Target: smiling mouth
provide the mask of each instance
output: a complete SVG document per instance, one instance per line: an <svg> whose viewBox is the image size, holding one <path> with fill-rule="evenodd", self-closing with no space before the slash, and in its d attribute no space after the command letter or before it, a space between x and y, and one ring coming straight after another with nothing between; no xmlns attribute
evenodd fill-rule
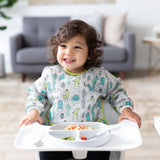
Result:
<svg viewBox="0 0 160 160"><path fill-rule="evenodd" d="M75 60L65 58L64 61L68 63L71 63L75 61Z"/></svg>

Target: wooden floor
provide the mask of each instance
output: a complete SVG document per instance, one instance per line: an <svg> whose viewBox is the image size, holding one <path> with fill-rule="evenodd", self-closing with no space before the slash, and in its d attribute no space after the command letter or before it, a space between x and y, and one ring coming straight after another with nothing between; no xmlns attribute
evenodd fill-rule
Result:
<svg viewBox="0 0 160 160"><path fill-rule="evenodd" d="M125 160L160 160L160 136L156 135L150 136L144 136L142 137L143 141L143 144L139 148L131 150L125 151ZM15 137L15 135L10 136L4 135L6 136L0 136L0 160L35 160L36 155L35 152L31 151L26 151L20 150L16 148L13 146L13 142Z"/></svg>
<svg viewBox="0 0 160 160"><path fill-rule="evenodd" d="M160 160L160 138L157 134L157 136L153 135L155 136L143 136L143 138L142 136L143 142L142 146L136 149L127 151L125 153L125 160Z"/></svg>

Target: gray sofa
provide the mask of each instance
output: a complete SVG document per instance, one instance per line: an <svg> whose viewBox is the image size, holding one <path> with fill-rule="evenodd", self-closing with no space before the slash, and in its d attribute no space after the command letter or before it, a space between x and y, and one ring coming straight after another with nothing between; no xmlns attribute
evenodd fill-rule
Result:
<svg viewBox="0 0 160 160"><path fill-rule="evenodd" d="M47 59L47 50L46 43L51 36L57 34L55 33L59 30L57 29L72 18L70 17L24 17L23 20L23 32L15 35L10 38L10 48L12 68L15 73L21 73L22 75L22 81L25 81L26 74L35 73L41 73L41 72L45 66L50 65ZM103 47L104 53L104 59L103 66L107 68L110 72L118 72L121 78L124 79L124 73L125 71L129 71L133 69L135 56L135 36L133 33L125 32L124 35L125 48L121 48L113 46L108 45L104 45Z"/></svg>

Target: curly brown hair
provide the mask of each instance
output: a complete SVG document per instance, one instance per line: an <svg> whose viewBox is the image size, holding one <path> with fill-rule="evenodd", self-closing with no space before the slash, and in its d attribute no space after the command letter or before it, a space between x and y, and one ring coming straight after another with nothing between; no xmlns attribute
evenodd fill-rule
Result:
<svg viewBox="0 0 160 160"><path fill-rule="evenodd" d="M63 43L67 42L70 39L78 35L81 35L85 37L86 43L88 47L88 57L90 57L86 62L84 65L85 68L88 69L92 67L97 67L101 66L102 62L102 60L103 50L101 49L102 45L102 41L99 38L99 36L96 31L94 27L88 24L81 20L71 20L63 25L59 30L56 36L55 37L51 37L48 42L48 46L50 51L50 55L49 55L48 59L51 63L58 64L57 58L57 54L58 46L60 46L62 42Z"/></svg>

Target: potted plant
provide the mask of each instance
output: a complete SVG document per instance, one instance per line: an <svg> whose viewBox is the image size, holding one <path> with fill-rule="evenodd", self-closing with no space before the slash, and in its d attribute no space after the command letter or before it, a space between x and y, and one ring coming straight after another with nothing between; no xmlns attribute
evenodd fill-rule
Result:
<svg viewBox="0 0 160 160"><path fill-rule="evenodd" d="M0 18L3 18L7 20L11 19L11 17L6 15L3 11L3 8L9 8L13 6L18 0L0 0ZM4 30L8 27L4 25L2 26L0 26L0 30Z"/></svg>

